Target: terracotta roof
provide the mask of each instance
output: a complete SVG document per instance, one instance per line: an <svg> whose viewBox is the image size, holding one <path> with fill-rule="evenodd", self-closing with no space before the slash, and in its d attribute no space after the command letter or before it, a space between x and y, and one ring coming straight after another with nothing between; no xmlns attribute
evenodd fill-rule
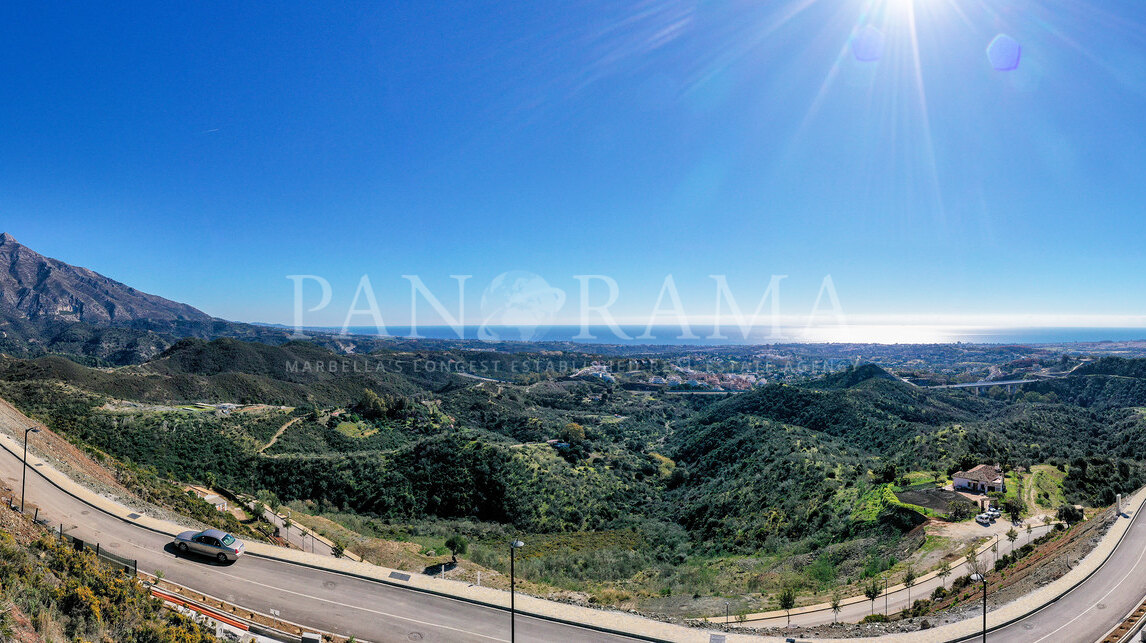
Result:
<svg viewBox="0 0 1146 643"><path fill-rule="evenodd" d="M994 465L981 464L969 470L956 472L953 476L983 483L997 483L1002 482L1003 475L1001 471Z"/></svg>

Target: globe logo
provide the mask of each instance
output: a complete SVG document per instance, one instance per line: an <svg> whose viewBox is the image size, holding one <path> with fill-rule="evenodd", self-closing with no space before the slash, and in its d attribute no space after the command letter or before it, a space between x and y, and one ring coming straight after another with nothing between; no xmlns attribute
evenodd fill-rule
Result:
<svg viewBox="0 0 1146 643"><path fill-rule="evenodd" d="M544 278L531 272L518 270L503 273L494 278L481 297L482 324L478 330L478 339L489 341L508 340L530 341L541 336L565 302L566 296L565 292L549 285ZM500 332L506 329L516 330L517 338L503 338Z"/></svg>

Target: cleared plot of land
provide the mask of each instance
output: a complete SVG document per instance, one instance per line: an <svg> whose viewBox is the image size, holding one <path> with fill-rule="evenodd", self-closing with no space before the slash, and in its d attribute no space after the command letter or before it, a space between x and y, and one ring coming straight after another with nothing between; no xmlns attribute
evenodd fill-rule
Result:
<svg viewBox="0 0 1146 643"><path fill-rule="evenodd" d="M927 488L901 491L894 494L903 503L915 505L930 509L942 514L950 513L955 504L965 504L973 509L975 505L958 493L939 488Z"/></svg>
<svg viewBox="0 0 1146 643"><path fill-rule="evenodd" d="M360 422L342 422L337 425L336 430L347 437L354 439L365 439L379 432L377 427Z"/></svg>
<svg viewBox="0 0 1146 643"><path fill-rule="evenodd" d="M1034 465L1031 469L1031 474L1026 483L1024 498L1029 508L1053 511L1065 503L1062 488L1066 473L1051 465Z"/></svg>

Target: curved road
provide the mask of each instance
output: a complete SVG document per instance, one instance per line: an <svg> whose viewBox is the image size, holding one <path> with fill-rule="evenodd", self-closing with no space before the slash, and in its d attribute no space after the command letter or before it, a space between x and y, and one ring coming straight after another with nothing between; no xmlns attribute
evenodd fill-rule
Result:
<svg viewBox="0 0 1146 643"><path fill-rule="evenodd" d="M30 467L27 476L27 511L38 508L41 520L48 519L57 530L62 522L66 532L90 542L98 542L112 553L138 560L140 570L151 573L161 569L168 580L258 612L279 611L283 619L319 629L372 642L395 641L485 642L509 640L509 615L506 611L269 559L247 555L235 564L222 565L196 557L180 557L168 546L172 538L133 525L88 506L50 484ZM523 641L631 641L635 639L518 615L516 623L517 636ZM19 494L21 459L0 448L0 478Z"/></svg>
<svg viewBox="0 0 1146 643"><path fill-rule="evenodd" d="M1055 602L1012 624L988 633L987 641L999 643L1086 643L1099 641L1141 603L1146 595L1146 518L1140 517L1146 511L1128 509L1120 520L1131 520L1130 527L1108 560L1090 577ZM862 605L864 615L870 610L870 602L865 601L860 605L854 605L841 611L841 620ZM906 601L903 595L894 591L891 595L892 611L896 611L896 598L901 610ZM816 613L809 615L809 620L830 622L831 614ZM770 619L749 624L783 625L783 620ZM981 633L955 640L969 642L981 640ZM917 586L911 596L924 597L925 593ZM876 599L876 613L881 611L883 598ZM974 619L980 619L982 611L978 611ZM793 615L793 624L798 618Z"/></svg>
<svg viewBox="0 0 1146 643"><path fill-rule="evenodd" d="M943 579L933 577L919 581L908 591L900 586L892 586L886 595L881 594L873 603L867 600L842 605L839 614L835 615L826 605L813 611L801 612L795 610L791 616L791 624L801 626L814 626L828 624L838 621L855 623L872 613L898 613L907 607L911 601L930 598L931 593L940 585L949 588L953 579L967 574L966 561L952 564L950 577ZM998 556L1003 556L1028 543L1028 537L1023 527L1015 526L1020 535L1013 544L1003 537L998 538ZM786 615L781 614L765 618L754 618L750 614L746 625L750 627L783 627L787 621ZM993 569L995 554L988 550L978 556L986 563L989 569ZM1051 527L1047 525L1039 525L1032 529L1031 539L1045 535ZM997 530L1011 524L1004 522ZM995 535L984 528L985 534ZM723 622L722 618L711 621Z"/></svg>
<svg viewBox="0 0 1146 643"><path fill-rule="evenodd" d="M1090 578L1057 601L1032 615L1013 624L988 634L988 641L1030 643L1085 642L1100 640L1142 602L1146 592L1146 518L1140 518L1143 511L1138 510L1119 520L1132 520L1130 528L1107 562Z"/></svg>
<svg viewBox="0 0 1146 643"><path fill-rule="evenodd" d="M160 569L169 580L259 612L279 611L284 619L327 631L370 641L409 641L416 632L424 641L508 641L509 617L506 611L251 555L232 565L220 565L197 558L179 557L167 547L171 538L128 523L93 508L56 488L30 468L27 480L28 508L39 507L40 517L78 537L97 543L117 554L138 560L140 568L150 573ZM1146 596L1146 520L1133 513L1129 530L1107 563L1081 585L1047 607L1011 625L989 634L988 641L1037 643L1098 641ZM522 641L631 641L635 639L518 615L517 632ZM11 489L20 489L20 459L0 448L0 475ZM913 598L926 596L926 583L913 589ZM853 605L863 614L870 610L870 602Z"/></svg>

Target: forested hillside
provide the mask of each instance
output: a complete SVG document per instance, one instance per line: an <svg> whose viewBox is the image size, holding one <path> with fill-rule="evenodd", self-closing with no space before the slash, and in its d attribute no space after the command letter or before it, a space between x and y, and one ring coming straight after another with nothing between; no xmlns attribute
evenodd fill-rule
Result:
<svg viewBox="0 0 1146 643"><path fill-rule="evenodd" d="M1143 381L1126 375L1087 373L1034 385L1025 391L977 396L963 391L923 389L900 381L870 364L800 385L773 384L739 395L681 396L625 388L598 378L573 378L539 372L525 380L466 377L423 364L479 359L521 364L538 356L526 354L382 351L361 360L387 368L299 368L292 365L340 362L343 358L322 347L300 342L272 346L229 340L186 340L142 366L94 370L60 358L0 359L0 395L77 442L178 481L213 482L237 491L308 503L324 512L396 525L441 521L478 521L532 534L622 534L615 555L634 556L661 570L642 584L689 585L682 575L696 561L734 555L777 556L831 550L833 569L871 569L870 556L890 556L926 518L965 519L965 515L925 509L898 500L895 492L981 462L1001 463L1008 472L1047 462L1065 473L1061 492L1067 501L1098 506L1143 484L1143 417L1136 392ZM232 412L190 402L276 405ZM565 579L579 563L564 559L549 571ZM1095 366L1132 374L1137 363ZM561 355L572 363L588 363L592 355Z"/></svg>

